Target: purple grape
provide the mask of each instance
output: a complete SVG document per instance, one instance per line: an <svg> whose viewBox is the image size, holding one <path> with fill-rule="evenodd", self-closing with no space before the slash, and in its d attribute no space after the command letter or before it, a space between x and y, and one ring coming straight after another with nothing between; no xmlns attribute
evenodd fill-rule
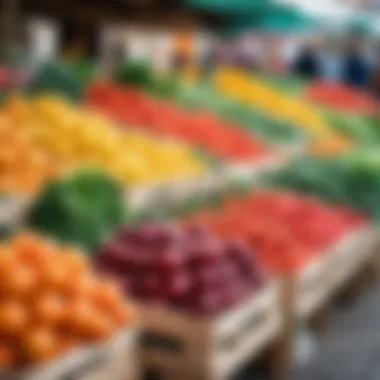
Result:
<svg viewBox="0 0 380 380"><path fill-rule="evenodd" d="M221 244L219 240L215 238L211 237L209 238L192 242L191 246L187 248L187 253L189 257L189 264L194 266L199 265L207 264L216 262L222 258L221 253Z"/></svg>
<svg viewBox="0 0 380 380"><path fill-rule="evenodd" d="M131 246L135 246L140 247L145 246L147 242L147 238L146 235L142 230L132 229L124 229L120 231L119 231L116 238L124 244Z"/></svg>
<svg viewBox="0 0 380 380"><path fill-rule="evenodd" d="M172 298L177 299L177 298L185 296L188 292L190 288L191 284L190 283L190 279L188 274L182 271L182 272L175 273L172 277L165 279L166 286L167 288L167 292L170 298Z"/></svg>
<svg viewBox="0 0 380 380"><path fill-rule="evenodd" d="M154 264L159 270L163 270L169 274L173 274L176 270L181 269L184 264L184 260L185 258L183 252L180 247L172 247L159 252L156 252L154 258Z"/></svg>
<svg viewBox="0 0 380 380"><path fill-rule="evenodd" d="M162 283L162 279L159 274L153 271L151 272L146 273L138 280L141 282L141 286L144 291L145 294L149 297L154 297L154 298L159 296L163 293L162 289L163 287Z"/></svg>
<svg viewBox="0 0 380 380"><path fill-rule="evenodd" d="M198 314L213 315L236 304L251 291L262 283L263 277L260 269L254 261L250 249L241 242L232 240L224 241L213 235L201 225L196 224L181 229L176 225L153 222L134 229L125 229L119 232L114 240L108 244L100 253L96 264L103 272L108 273L118 279L126 292L142 302L161 303Z"/></svg>
<svg viewBox="0 0 380 380"><path fill-rule="evenodd" d="M166 248L173 244L179 243L182 234L180 229L178 226L171 224L162 224L155 222L150 223L141 227L140 232L145 236L145 240L149 247L154 250L161 250Z"/></svg>
<svg viewBox="0 0 380 380"><path fill-rule="evenodd" d="M194 223L186 227L185 233L186 239L193 240L198 240L205 239L211 236L210 230L208 229L204 226L203 225Z"/></svg>
<svg viewBox="0 0 380 380"><path fill-rule="evenodd" d="M201 292L208 289L214 289L220 284L221 280L220 271L218 265L207 266L203 265L203 266L197 268L193 270L191 278L192 280L193 288Z"/></svg>

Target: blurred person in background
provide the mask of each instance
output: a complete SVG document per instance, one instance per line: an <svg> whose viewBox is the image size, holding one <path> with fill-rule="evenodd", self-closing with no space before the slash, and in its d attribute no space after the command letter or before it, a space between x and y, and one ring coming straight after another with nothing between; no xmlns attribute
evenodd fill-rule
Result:
<svg viewBox="0 0 380 380"><path fill-rule="evenodd" d="M370 80L371 72L370 63L365 51L364 41L361 39L355 39L355 38L349 41L345 52L342 59L342 78L344 82L348 85L364 89L368 88Z"/></svg>
<svg viewBox="0 0 380 380"><path fill-rule="evenodd" d="M373 93L379 100L380 98L380 43L379 43L374 61L374 64L371 77L371 82L370 86Z"/></svg>
<svg viewBox="0 0 380 380"><path fill-rule="evenodd" d="M300 77L304 79L316 79L320 77L322 72L320 60L318 54L316 47L311 44L307 44L301 48L299 53L296 57L292 65L292 73L295 75Z"/></svg>
<svg viewBox="0 0 380 380"><path fill-rule="evenodd" d="M342 63L343 65L342 57L342 53L339 46L338 41L328 38L324 44L323 49L320 54L320 58L322 74L323 79L336 82L342 80Z"/></svg>

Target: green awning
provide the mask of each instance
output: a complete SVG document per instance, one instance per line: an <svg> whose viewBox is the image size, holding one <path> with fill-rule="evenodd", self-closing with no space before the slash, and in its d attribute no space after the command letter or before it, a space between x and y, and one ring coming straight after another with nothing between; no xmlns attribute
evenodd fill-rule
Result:
<svg viewBox="0 0 380 380"><path fill-rule="evenodd" d="M228 22L224 23L220 31L222 34L234 35L251 31L262 31L272 33L288 33L304 31L318 27L318 22L308 15L295 8L280 6L275 6L271 5L268 9L253 15L248 15L245 17L233 17L229 18Z"/></svg>
<svg viewBox="0 0 380 380"><path fill-rule="evenodd" d="M271 10L266 14L262 18L257 25L258 29L270 32L295 32L308 30L316 27L319 24L312 17L306 14L295 8L289 7L278 7Z"/></svg>
<svg viewBox="0 0 380 380"><path fill-rule="evenodd" d="M263 8L267 8L272 2L272 0L184 0L184 4L190 7L205 11L216 13L234 13L232 14L250 13L261 12Z"/></svg>

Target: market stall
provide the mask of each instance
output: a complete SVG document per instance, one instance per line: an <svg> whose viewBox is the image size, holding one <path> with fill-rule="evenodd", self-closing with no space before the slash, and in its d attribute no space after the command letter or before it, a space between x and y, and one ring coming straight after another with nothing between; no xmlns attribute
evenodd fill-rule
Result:
<svg viewBox="0 0 380 380"><path fill-rule="evenodd" d="M278 379L286 377L291 365L290 355L298 322L311 322L353 279L378 262L379 238L377 232L380 161L376 153L374 100L341 92L328 107L323 83L305 88L301 83L296 94L280 90L266 78L229 68L220 68L207 80L188 83L179 76L158 75L150 66L126 62L113 78L100 78L96 70L78 70L78 65L47 64L17 96L7 96L0 110L0 222L5 236L0 251L0 378L31 379L136 379L146 372L168 379L187 378L228 379L267 351L270 374ZM351 112L360 104L367 132L347 121L339 123L349 107Z"/></svg>

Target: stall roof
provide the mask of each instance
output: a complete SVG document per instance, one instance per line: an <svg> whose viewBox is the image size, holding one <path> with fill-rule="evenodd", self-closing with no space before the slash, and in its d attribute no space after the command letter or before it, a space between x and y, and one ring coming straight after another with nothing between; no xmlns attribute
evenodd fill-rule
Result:
<svg viewBox="0 0 380 380"><path fill-rule="evenodd" d="M270 7L274 0L183 0L183 2L186 6L204 11L222 14L237 14L256 13L257 11L261 12L265 8Z"/></svg>

